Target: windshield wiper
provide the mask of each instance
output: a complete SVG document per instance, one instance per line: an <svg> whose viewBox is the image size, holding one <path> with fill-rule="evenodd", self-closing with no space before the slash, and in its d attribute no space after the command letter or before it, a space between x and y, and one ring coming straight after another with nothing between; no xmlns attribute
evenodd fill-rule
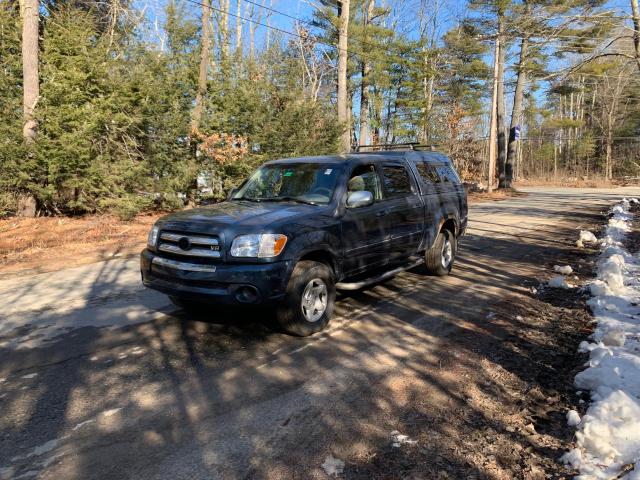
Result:
<svg viewBox="0 0 640 480"><path fill-rule="evenodd" d="M310 205L319 205L315 202L306 200L296 197L286 196L280 197L272 197L260 198L259 201L272 202L287 201L292 202Z"/></svg>

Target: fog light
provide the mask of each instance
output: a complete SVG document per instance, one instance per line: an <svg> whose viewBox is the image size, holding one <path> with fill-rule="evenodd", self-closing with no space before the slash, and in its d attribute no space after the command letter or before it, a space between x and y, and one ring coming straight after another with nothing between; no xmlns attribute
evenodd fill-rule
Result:
<svg viewBox="0 0 640 480"><path fill-rule="evenodd" d="M237 290L235 294L235 298L240 302L245 303L254 303L258 300L259 296L257 291L255 287L247 286L243 286Z"/></svg>

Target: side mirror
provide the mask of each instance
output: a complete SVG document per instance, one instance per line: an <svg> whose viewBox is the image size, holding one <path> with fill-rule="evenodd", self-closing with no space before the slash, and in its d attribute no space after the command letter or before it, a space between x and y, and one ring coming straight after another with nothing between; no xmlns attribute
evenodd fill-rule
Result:
<svg viewBox="0 0 640 480"><path fill-rule="evenodd" d="M355 191L348 194L346 205L349 208L355 208L367 206L371 205L374 201L372 192L366 191Z"/></svg>

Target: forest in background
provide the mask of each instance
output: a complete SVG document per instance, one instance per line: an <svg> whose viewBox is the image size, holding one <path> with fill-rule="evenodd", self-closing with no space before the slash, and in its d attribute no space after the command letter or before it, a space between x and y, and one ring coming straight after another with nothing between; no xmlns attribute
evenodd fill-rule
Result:
<svg viewBox="0 0 640 480"><path fill-rule="evenodd" d="M517 179L566 179L640 177L640 110L637 93L640 79L640 22L636 0L615 4L593 0L469 0L460 3L441 0L301 0L308 15L290 15L283 0L169 0L153 4L123 0L1 0L0 15L0 214L77 214L112 211L127 219L144 210L180 208L188 203L221 198L259 164L272 158L341 153L363 144L421 142L449 154L465 181L507 188Z"/></svg>

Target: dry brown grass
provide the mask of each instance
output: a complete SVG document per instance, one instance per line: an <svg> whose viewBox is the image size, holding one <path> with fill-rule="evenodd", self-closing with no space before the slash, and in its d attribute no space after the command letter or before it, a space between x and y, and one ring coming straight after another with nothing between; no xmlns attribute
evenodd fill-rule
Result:
<svg viewBox="0 0 640 480"><path fill-rule="evenodd" d="M561 178L556 179L550 178L546 179L542 178L536 179L526 179L518 180L515 184L516 186L551 186L564 187L587 188L611 188L616 186L616 184L603 178L596 177L591 179Z"/></svg>
<svg viewBox="0 0 640 480"><path fill-rule="evenodd" d="M518 191L514 189L501 189L492 191L491 193L483 192L468 192L468 203L471 204L479 203L489 201L495 201L504 200L508 198L517 197L522 197L527 196L527 193Z"/></svg>
<svg viewBox="0 0 640 480"><path fill-rule="evenodd" d="M144 248L148 231L150 227L162 213L140 215L127 223L111 215L94 215L79 217L61 217L15 218L0 219L0 271L3 275L46 272L99 261L136 255ZM527 194L513 190L498 190L491 193L469 193L469 203L476 203L484 201L496 201Z"/></svg>
<svg viewBox="0 0 640 480"><path fill-rule="evenodd" d="M161 214L145 214L137 217L131 221L125 222L108 215L94 215L75 218L59 217L19 218L0 219L0 272L7 274L25 272L40 272L51 271L72 266L136 254L144 247L149 228Z"/></svg>

